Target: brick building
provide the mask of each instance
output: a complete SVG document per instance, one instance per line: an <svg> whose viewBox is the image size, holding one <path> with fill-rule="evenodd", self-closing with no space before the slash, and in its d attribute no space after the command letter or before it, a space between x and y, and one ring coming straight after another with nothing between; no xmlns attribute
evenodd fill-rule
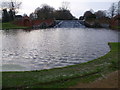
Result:
<svg viewBox="0 0 120 90"><path fill-rule="evenodd" d="M21 18L16 18L14 24L18 25L19 26L31 27L36 28L46 28L51 26L55 26L53 25L55 24L53 19L43 20L34 19L34 20L31 19L27 16L25 16Z"/></svg>

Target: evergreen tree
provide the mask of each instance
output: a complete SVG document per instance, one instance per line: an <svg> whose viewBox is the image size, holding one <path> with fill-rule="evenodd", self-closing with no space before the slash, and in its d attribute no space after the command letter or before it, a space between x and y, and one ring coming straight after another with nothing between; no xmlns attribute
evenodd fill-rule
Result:
<svg viewBox="0 0 120 90"><path fill-rule="evenodd" d="M9 20L12 21L14 20L15 13L11 8L9 11Z"/></svg>
<svg viewBox="0 0 120 90"><path fill-rule="evenodd" d="M7 10L8 9L3 9L2 18L2 22L9 22L9 14Z"/></svg>

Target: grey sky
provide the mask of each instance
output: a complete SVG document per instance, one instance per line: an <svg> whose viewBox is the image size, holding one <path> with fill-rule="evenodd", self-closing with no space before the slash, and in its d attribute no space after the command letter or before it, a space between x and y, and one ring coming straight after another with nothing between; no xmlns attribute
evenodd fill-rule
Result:
<svg viewBox="0 0 120 90"><path fill-rule="evenodd" d="M70 2L70 6L69 4L71 12L74 16L78 17L84 14L85 11L88 10L93 9L94 11L101 10L108 10L108 9L111 5L113 2L117 2L119 0L22 0L23 3L22 4L21 10L20 10L19 14L23 14L25 13L29 15L31 12L35 12L33 11L38 7L42 5L40 4L45 4L45 3L49 5L55 7L53 8L57 9L62 5L60 4L64 1Z"/></svg>

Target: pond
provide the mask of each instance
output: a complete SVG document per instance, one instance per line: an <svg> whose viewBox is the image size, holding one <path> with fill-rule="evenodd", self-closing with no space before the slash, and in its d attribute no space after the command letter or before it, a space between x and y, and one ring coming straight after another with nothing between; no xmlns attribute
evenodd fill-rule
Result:
<svg viewBox="0 0 120 90"><path fill-rule="evenodd" d="M78 28L52 28L50 29L30 30L1 30L0 33L0 37L2 37L2 47L0 47L1 50L2 48L2 70L5 71L22 71L37 70L48 69L58 67L62 67L64 66L77 64L87 62L89 61L97 58L104 55L110 51L110 49L108 45L108 42L118 42L118 33L119 32L107 29Z"/></svg>

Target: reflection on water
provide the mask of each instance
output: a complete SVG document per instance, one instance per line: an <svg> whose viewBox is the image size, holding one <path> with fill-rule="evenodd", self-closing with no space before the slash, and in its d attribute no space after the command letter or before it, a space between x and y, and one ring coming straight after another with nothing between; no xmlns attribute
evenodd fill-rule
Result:
<svg viewBox="0 0 120 90"><path fill-rule="evenodd" d="M109 46L106 44L109 42L117 42L118 40L118 32L116 31L106 30L100 29L94 30L96 29L80 28L62 28L56 29L58 28L54 29L34 30L29 31L21 30L13 30L1 31L0 36L2 36L2 57L3 71L12 70L32 70L47 69L57 67L61 67L63 66L76 64L86 62L104 55L105 54L109 51Z"/></svg>

